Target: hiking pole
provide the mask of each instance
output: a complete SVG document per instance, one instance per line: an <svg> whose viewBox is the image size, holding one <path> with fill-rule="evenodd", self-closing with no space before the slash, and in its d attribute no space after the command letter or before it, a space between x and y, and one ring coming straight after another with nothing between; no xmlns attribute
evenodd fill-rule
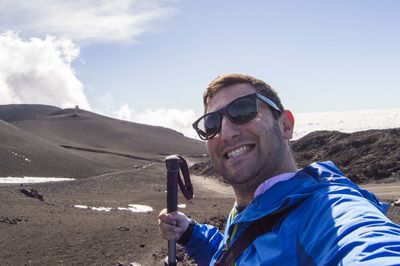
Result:
<svg viewBox="0 0 400 266"><path fill-rule="evenodd" d="M170 156L166 157L167 179L167 213L177 211L178 199L178 184L185 198L189 200L193 197L193 188L191 184L189 172L187 164L184 158L175 154ZM168 240L168 255L165 261L164 265L169 266L177 266L176 253L176 240ZM184 184L180 175L180 169L184 178Z"/></svg>

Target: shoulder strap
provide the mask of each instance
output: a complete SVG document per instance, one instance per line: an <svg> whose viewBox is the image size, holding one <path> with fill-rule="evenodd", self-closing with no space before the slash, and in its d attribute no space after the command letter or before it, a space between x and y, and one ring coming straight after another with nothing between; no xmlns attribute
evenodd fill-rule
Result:
<svg viewBox="0 0 400 266"><path fill-rule="evenodd" d="M224 250L218 260L215 264L217 266L228 266L233 265L237 259L242 253L257 237L266 233L271 230L273 226L278 220L286 215L294 206L292 206L280 210L277 212L270 215L265 216L251 223L244 233L236 240L228 250Z"/></svg>

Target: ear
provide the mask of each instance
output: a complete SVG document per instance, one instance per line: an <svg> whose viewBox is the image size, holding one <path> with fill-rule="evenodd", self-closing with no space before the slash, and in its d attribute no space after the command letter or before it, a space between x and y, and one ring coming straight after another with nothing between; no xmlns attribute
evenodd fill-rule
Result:
<svg viewBox="0 0 400 266"><path fill-rule="evenodd" d="M293 135L294 125L294 117L291 111L287 110L284 110L281 115L280 114L279 121L281 126L282 134L283 138L288 140L292 139Z"/></svg>

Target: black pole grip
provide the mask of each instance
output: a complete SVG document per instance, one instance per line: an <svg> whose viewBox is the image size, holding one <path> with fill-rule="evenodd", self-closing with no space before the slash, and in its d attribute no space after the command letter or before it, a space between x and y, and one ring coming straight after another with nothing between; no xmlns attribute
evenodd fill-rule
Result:
<svg viewBox="0 0 400 266"><path fill-rule="evenodd" d="M172 212L177 211L178 199L178 177L180 169L180 159L177 155L173 155L166 158L167 178L167 209L168 213ZM176 240L168 240L168 255L165 261L165 265L174 266L177 264L176 257Z"/></svg>
<svg viewBox="0 0 400 266"><path fill-rule="evenodd" d="M172 155L173 156L169 156L166 158L167 176L167 209L168 213L171 212L177 211L178 199L178 178L180 167L180 159L178 156Z"/></svg>
<svg viewBox="0 0 400 266"><path fill-rule="evenodd" d="M173 155L166 157L167 179L167 213L177 211L178 199L178 184L185 198L189 200L193 197L193 188L190 180L190 176L187 163L184 158L178 155ZM165 265L172 266L177 266L176 255L176 240L168 240L168 255L165 261ZM182 171L183 181L179 172Z"/></svg>

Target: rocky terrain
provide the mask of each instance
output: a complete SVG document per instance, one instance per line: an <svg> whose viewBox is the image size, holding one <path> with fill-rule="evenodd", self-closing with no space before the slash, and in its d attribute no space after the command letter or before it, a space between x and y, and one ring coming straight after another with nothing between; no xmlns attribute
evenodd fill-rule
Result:
<svg viewBox="0 0 400 266"><path fill-rule="evenodd" d="M296 141L292 145L297 163L301 167L313 161L320 161L331 160L351 179L357 183L386 182L391 182L400 181L400 127L395 129L375 130L371 130L352 133L344 133L333 131L321 131L311 133Z"/></svg>
<svg viewBox="0 0 400 266"><path fill-rule="evenodd" d="M167 243L158 236L157 214L166 206L166 171L164 159L169 154L182 154L192 166L192 180L196 196L190 202L179 196L180 209L195 220L216 225L222 229L233 202L232 190L217 179L207 158L204 143L185 137L181 134L169 129L144 125L113 119L82 110L62 109L57 107L36 105L0 105L0 178L28 176L76 178L72 181L30 184L0 184L0 265L162 265L167 252ZM333 160L353 179L372 191L382 200L393 202L400 197L399 166L399 129L344 134L337 132L315 132L292 143L300 167L314 160ZM178 249L179 265L195 265L187 256L182 249ZM388 214L395 222L400 223L400 207L392 206ZM140 212L137 208L141 206L152 209Z"/></svg>
<svg viewBox="0 0 400 266"><path fill-rule="evenodd" d="M381 183L400 182L400 128L376 130L370 130L351 133L343 133L335 131L317 131L309 134L298 140L292 142L292 147L297 164L299 168L316 161L323 161L332 160L354 183ZM206 161L192 166L192 170L195 174L219 177L214 171L210 161Z"/></svg>

